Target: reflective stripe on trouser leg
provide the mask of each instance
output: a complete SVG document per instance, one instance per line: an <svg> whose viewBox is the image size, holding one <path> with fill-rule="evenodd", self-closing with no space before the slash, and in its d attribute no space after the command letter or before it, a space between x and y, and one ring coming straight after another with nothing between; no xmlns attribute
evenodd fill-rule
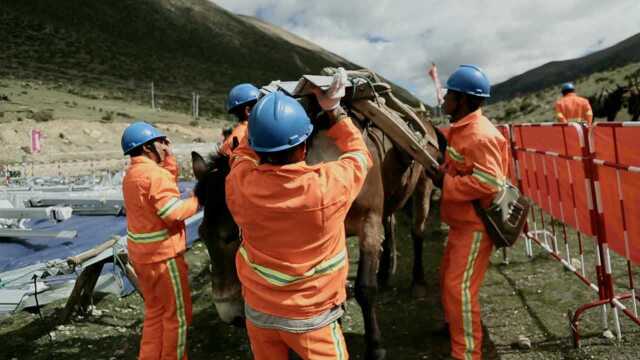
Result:
<svg viewBox="0 0 640 360"><path fill-rule="evenodd" d="M187 323L184 299L183 289L177 264L175 259L171 259L167 261L167 265L175 299L176 311L176 315L178 322L178 338L176 352L177 359L180 360L184 357L186 349Z"/></svg>
<svg viewBox="0 0 640 360"><path fill-rule="evenodd" d="M463 280L461 288L462 296L462 312L464 336L466 349L465 354L465 359L472 359L472 355L476 344L474 344L474 337L472 311L472 302L470 289L471 285L471 279L478 253L482 236L481 232L473 232L473 240L465 268ZM477 346L481 346L481 344L477 344Z"/></svg>
<svg viewBox="0 0 640 360"><path fill-rule="evenodd" d="M139 281L138 286L144 300L144 319L138 360L155 360L159 359L162 353L163 325L163 319L164 307L156 287L158 282L157 276L161 272L159 268L165 264L138 264L132 262Z"/></svg>
<svg viewBox="0 0 640 360"><path fill-rule="evenodd" d="M289 347L305 360L346 360L349 358L348 353L341 328L337 321L326 326L307 332L298 334L282 332L280 334Z"/></svg>
<svg viewBox="0 0 640 360"><path fill-rule="evenodd" d="M451 335L451 354L454 359L481 359L482 332L480 315L479 292L482 280L487 269L492 248L492 244L486 233L470 231L465 229L451 228L449 234L449 240L445 252L448 256L448 261L443 264L443 304Z"/></svg>
<svg viewBox="0 0 640 360"><path fill-rule="evenodd" d="M343 346L343 342L340 328L337 321L335 321L330 325L332 337L336 351L337 356L336 359L341 360L346 359L346 351Z"/></svg>

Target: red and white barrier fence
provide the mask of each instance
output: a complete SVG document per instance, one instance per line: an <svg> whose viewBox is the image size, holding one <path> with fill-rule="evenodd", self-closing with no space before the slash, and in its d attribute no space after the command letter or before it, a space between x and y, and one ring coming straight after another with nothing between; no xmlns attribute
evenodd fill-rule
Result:
<svg viewBox="0 0 640 360"><path fill-rule="evenodd" d="M636 123L616 123L598 124L590 130L579 123L564 124L521 124L509 126L502 125L497 128L511 141L513 166L508 177L535 203L526 230L525 251L528 256L533 256L533 242L539 245L581 281L598 294L597 300L579 307L570 317L575 345L579 344L578 322L583 313L590 308L600 308L602 312L602 327L607 331L609 322L608 309L612 309L614 324L617 337L621 338L619 310L640 326L637 309L638 294L635 288L633 265L640 262L640 223L632 221L640 216L640 153L636 139L640 139L640 126ZM627 291L616 292L610 250L625 258ZM594 269L588 269L586 265L584 239L585 235L593 240L595 258ZM571 248L572 242L568 234L568 227L575 231L577 239L577 258ZM563 241L560 248L559 239Z"/></svg>
<svg viewBox="0 0 640 360"><path fill-rule="evenodd" d="M603 247L604 269L604 277L607 282L607 296L615 310L619 310L640 326L637 307L638 294L635 288L634 275L632 270L633 264L640 264L640 224L636 220L640 214L640 156L638 144L640 137L640 124L633 122L605 123L596 125L590 135L590 146L594 170L594 183L599 224L599 232L598 237ZM618 292L613 281L613 265L610 259L610 249L626 259L627 292ZM631 300L632 311L622 301ZM620 334L619 322L616 318L617 333ZM615 311L614 316L619 316Z"/></svg>

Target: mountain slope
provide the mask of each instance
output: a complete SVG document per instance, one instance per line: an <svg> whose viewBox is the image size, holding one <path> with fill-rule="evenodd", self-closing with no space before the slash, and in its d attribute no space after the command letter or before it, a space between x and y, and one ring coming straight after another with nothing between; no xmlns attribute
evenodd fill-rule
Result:
<svg viewBox="0 0 640 360"><path fill-rule="evenodd" d="M552 86L545 89L533 92L528 94L489 104L485 109L487 116L499 122L520 123L553 122L555 117L554 103L561 96L559 86ZM613 89L620 85L627 85L630 78L640 78L640 62L635 62L624 66L583 76L575 81L578 94L584 96L588 96L600 93L604 89ZM631 118L625 106L617 114L616 121L629 121ZM596 118L596 121L603 121L606 119Z"/></svg>
<svg viewBox="0 0 640 360"><path fill-rule="evenodd" d="M575 81L580 78L591 74L621 67L634 62L640 62L640 33L605 49L576 59L564 61L554 61L528 71L492 87L492 102L506 100L537 91L569 81Z"/></svg>
<svg viewBox="0 0 640 360"><path fill-rule="evenodd" d="M267 33L281 38L293 44L293 45L305 48L326 59L331 63L339 63L350 64L343 67L351 69L361 68L361 66L352 63L338 55L320 47L316 44L311 42L285 30L272 24L265 22L253 17L240 15L239 17L256 26ZM403 101L414 106L418 106L421 101L419 100L407 90L395 84L382 76L380 76L381 79L391 85L394 94Z"/></svg>
<svg viewBox="0 0 640 360"><path fill-rule="evenodd" d="M162 107L186 110L190 107L191 92L196 91L201 94L200 106L202 115L222 113L224 99L229 88L240 81L264 84L275 79L294 80L304 73L316 73L327 66L359 67L349 61L298 38L281 29L277 31L266 31L267 24L235 15L206 0L112 0L108 1L60 0L53 2L45 0L4 0L0 12L0 71L0 76L55 81L70 91L92 93L94 89L100 89L100 96L146 101L150 82L154 82ZM416 99L405 91L400 95L406 100L417 104Z"/></svg>

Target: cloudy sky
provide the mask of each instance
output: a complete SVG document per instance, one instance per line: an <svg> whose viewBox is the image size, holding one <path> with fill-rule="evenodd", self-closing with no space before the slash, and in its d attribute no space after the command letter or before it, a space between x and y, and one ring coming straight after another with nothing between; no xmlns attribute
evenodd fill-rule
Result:
<svg viewBox="0 0 640 360"><path fill-rule="evenodd" d="M372 69L403 86L432 105L435 101L433 86L425 74L430 62L437 63L443 82L459 63L476 63L485 69L494 84L550 61L574 58L608 47L640 31L640 0L548 0L508 1L488 0L462 1L406 0L213 0L218 4L233 12L254 16L282 27L354 62Z"/></svg>

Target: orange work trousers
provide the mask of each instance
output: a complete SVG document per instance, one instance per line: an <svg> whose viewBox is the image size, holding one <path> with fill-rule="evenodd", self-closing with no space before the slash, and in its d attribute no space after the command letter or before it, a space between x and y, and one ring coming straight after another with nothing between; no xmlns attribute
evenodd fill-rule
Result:
<svg viewBox="0 0 640 360"><path fill-rule="evenodd" d="M493 245L486 232L451 227L449 233L440 269L442 298L442 303L445 314L445 319L448 323L451 337L451 356L456 359L474 360L482 358L482 335L479 293L482 281L488 267Z"/></svg>
<svg viewBox="0 0 640 360"><path fill-rule="evenodd" d="M168 260L149 264L140 264L132 263L138 278L138 286L144 298L144 321L139 356L139 360L187 360L187 328L192 318L192 307L190 289L188 279L188 267L182 254Z"/></svg>
<svg viewBox="0 0 640 360"><path fill-rule="evenodd" d="M290 348L304 360L346 360L349 358L345 342L340 325L336 321L324 327L304 333L293 333L279 330L262 328L256 327L250 320L246 320L247 329L250 340L252 352L255 360L289 360L288 353Z"/></svg>

